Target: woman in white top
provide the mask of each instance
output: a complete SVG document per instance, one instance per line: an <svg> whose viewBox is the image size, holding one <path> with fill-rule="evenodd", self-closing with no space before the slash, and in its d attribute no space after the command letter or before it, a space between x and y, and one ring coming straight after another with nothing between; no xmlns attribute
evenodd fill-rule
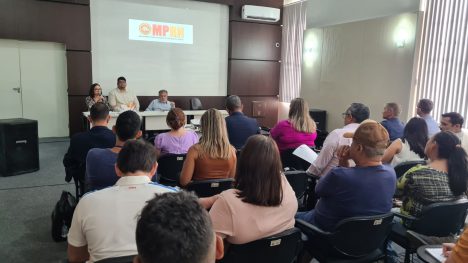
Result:
<svg viewBox="0 0 468 263"><path fill-rule="evenodd" d="M404 129L404 133L403 137L392 142L390 146L386 150L382 159L382 163L390 163L394 167L399 164L404 162L411 161L415 161L424 160L426 157L424 151L425 146L428 140L428 130L427 125L424 119L416 117L414 117L407 123Z"/></svg>

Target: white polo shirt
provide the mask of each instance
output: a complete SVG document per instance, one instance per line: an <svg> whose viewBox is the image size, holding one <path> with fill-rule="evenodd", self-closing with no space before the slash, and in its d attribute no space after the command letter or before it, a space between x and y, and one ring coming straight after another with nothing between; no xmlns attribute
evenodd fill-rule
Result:
<svg viewBox="0 0 468 263"><path fill-rule="evenodd" d="M178 191L174 188L165 186L151 182L148 176L127 176L119 179L115 186L107 188L84 195L80 200L74 212L72 224L68 234L68 243L75 247L82 247L88 244L88 249L90 256L89 262L93 262L107 258L133 255L137 254L135 235L137 219L140 212L148 200L152 199L157 194L168 192L173 192Z"/></svg>

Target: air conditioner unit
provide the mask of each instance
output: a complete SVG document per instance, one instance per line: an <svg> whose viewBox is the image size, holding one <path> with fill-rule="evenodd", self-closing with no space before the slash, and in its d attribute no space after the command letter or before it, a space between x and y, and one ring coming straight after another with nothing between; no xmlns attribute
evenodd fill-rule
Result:
<svg viewBox="0 0 468 263"><path fill-rule="evenodd" d="M244 5L242 8L242 19L247 20L259 21L266 22L278 22L280 19L280 9L260 6L248 5Z"/></svg>

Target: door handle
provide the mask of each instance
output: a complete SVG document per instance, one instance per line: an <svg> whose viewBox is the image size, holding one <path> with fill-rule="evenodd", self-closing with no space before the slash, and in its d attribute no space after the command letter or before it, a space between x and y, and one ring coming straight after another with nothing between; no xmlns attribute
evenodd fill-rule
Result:
<svg viewBox="0 0 468 263"><path fill-rule="evenodd" d="M17 93L21 93L21 87L15 87L17 88L13 88L11 89L17 92Z"/></svg>

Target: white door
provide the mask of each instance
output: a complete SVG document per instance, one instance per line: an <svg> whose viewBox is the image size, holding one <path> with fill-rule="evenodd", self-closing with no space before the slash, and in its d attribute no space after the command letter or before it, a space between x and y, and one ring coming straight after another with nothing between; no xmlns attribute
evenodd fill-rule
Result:
<svg viewBox="0 0 468 263"><path fill-rule="evenodd" d="M21 86L20 74L19 53L18 46L19 42L14 40L0 40L0 78L1 82L0 87L0 119L13 118L22 118Z"/></svg>
<svg viewBox="0 0 468 263"><path fill-rule="evenodd" d="M23 117L25 118L38 120L39 133L39 137L64 137L69 135L69 130L68 126L69 122L68 107L67 84L67 69L65 45L56 43L19 41L21 75L21 79L23 106Z"/></svg>

